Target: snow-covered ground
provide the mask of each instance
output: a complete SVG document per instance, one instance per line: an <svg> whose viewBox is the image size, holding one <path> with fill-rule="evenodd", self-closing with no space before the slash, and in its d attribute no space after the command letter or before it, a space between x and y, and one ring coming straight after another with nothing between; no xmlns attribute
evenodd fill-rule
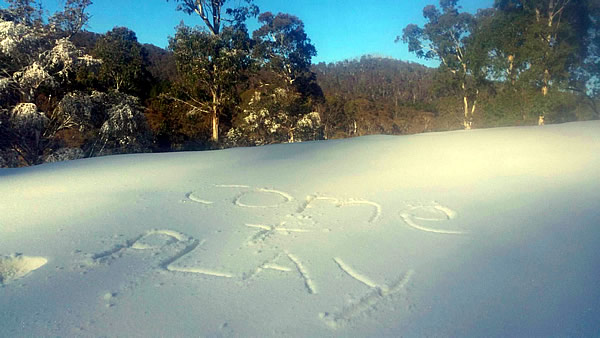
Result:
<svg viewBox="0 0 600 338"><path fill-rule="evenodd" d="M205 152L115 156L0 171L0 336L372 336L376 335L431 336L596 336L600 334L600 121L559 125L450 132L397 137L383 136Z"/></svg>

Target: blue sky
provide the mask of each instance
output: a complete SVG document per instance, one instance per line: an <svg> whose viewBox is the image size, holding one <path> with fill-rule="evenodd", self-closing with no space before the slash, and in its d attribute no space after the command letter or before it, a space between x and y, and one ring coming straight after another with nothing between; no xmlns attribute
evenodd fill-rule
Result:
<svg viewBox="0 0 600 338"><path fill-rule="evenodd" d="M401 34L403 28L409 23L423 24L422 9L429 4L438 4L438 0L311 0L255 0L261 11L284 12L298 16L304 23L307 34L317 49L318 55L313 59L313 63L324 62L333 62L356 57L366 54L378 54L404 60L425 63L408 52L406 44L394 42L395 37ZM89 12L92 16L87 30L103 33L117 26L125 26L135 31L140 42L154 44L160 47L167 47L168 37L174 34L174 28L182 20L188 25L203 24L197 15L189 15L175 10L176 5L173 1L159 0L93 0L93 5L89 7ZM479 8L491 7L493 0L458 0L465 11L474 12ZM53 13L64 0L42 0L45 8ZM258 27L255 20L249 24L250 31ZM436 66L435 61L424 64ZM0 0L1 7L6 7L5 3Z"/></svg>

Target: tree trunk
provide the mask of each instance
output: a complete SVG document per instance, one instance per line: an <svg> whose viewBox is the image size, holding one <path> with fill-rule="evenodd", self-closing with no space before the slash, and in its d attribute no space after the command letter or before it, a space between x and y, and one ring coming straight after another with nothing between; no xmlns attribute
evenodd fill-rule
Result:
<svg viewBox="0 0 600 338"><path fill-rule="evenodd" d="M550 74L548 69L545 69L543 79L542 94L545 100L547 96L548 95L549 87ZM542 111L538 118L538 125L540 126L545 124L544 120L545 118L545 111Z"/></svg>
<svg viewBox="0 0 600 338"><path fill-rule="evenodd" d="M510 54L512 55L508 55L509 67L508 72L508 76L511 81L511 84L514 86L516 82L515 76L514 73L514 55Z"/></svg>
<svg viewBox="0 0 600 338"><path fill-rule="evenodd" d="M213 92L212 95L213 96L211 120L212 122L212 130L211 141L216 142L218 142L219 134L219 115L218 98L216 92Z"/></svg>
<svg viewBox="0 0 600 338"><path fill-rule="evenodd" d="M548 57L548 53L553 51L553 46L550 42L557 40L557 32L555 31L553 32L554 19L556 15L558 15L556 23L560 24L561 17L563 11L570 1L571 0L567 0L561 3L558 1L551 0L548 4L548 18L547 22L548 32L547 36L545 38L545 42L548 43L548 47L549 51L547 51L545 56ZM548 68L545 68L543 76L543 81L542 94L545 99L548 94L549 88L549 84L551 77L550 73ZM544 125L545 111L543 111L538 118L538 125ZM541 12L536 8L536 18L537 22L540 22Z"/></svg>
<svg viewBox="0 0 600 338"><path fill-rule="evenodd" d="M474 111L475 107L474 103L471 112L469 109L468 97L466 88L466 84L463 79L463 82L461 86L463 90L463 96L464 116L463 123L465 131L466 130L470 130L472 127L472 118Z"/></svg>
<svg viewBox="0 0 600 338"><path fill-rule="evenodd" d="M472 120L471 122L469 107L468 102L468 98L465 93L464 97L463 95L464 113L464 118L463 123L465 131L466 130L470 130L472 126Z"/></svg>
<svg viewBox="0 0 600 338"><path fill-rule="evenodd" d="M218 115L216 109L218 108L214 107L213 106L213 111L211 121L212 119L212 131L211 140L215 142L218 142L218 126L219 122Z"/></svg>

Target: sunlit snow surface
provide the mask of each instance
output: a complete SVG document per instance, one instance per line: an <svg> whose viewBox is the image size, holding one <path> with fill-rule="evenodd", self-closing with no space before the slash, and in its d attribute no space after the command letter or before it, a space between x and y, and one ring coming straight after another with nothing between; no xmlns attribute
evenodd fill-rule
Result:
<svg viewBox="0 0 600 338"><path fill-rule="evenodd" d="M600 335L600 121L547 126L465 131L407 136L372 136L352 139L205 152L115 156L17 169L0 169L0 288L0 336L400 336L595 336Z"/></svg>

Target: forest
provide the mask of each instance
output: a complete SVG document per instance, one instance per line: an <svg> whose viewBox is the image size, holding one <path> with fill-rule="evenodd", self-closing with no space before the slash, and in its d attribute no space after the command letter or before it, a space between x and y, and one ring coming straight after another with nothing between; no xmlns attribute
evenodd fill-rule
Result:
<svg viewBox="0 0 600 338"><path fill-rule="evenodd" d="M176 28L167 49L138 42L135 31L118 26L103 34L85 31L91 0L65 0L63 10L46 16L39 0L6 0L7 8L0 8L0 167L15 167L113 154L216 149L352 137L373 134L397 135L449 130L549 124L600 118L600 2L592 0L495 0L492 8L480 9L474 14L463 11L457 0L443 0L423 8L424 25L409 24L398 32L396 42L404 42L419 59L439 61L439 68L373 55L328 64L311 62L318 52L305 31L304 23L292 13L261 12L254 0L172 0L174 9L200 18L204 25L193 27L182 24ZM258 18L259 28L250 33L246 24L249 18Z"/></svg>

